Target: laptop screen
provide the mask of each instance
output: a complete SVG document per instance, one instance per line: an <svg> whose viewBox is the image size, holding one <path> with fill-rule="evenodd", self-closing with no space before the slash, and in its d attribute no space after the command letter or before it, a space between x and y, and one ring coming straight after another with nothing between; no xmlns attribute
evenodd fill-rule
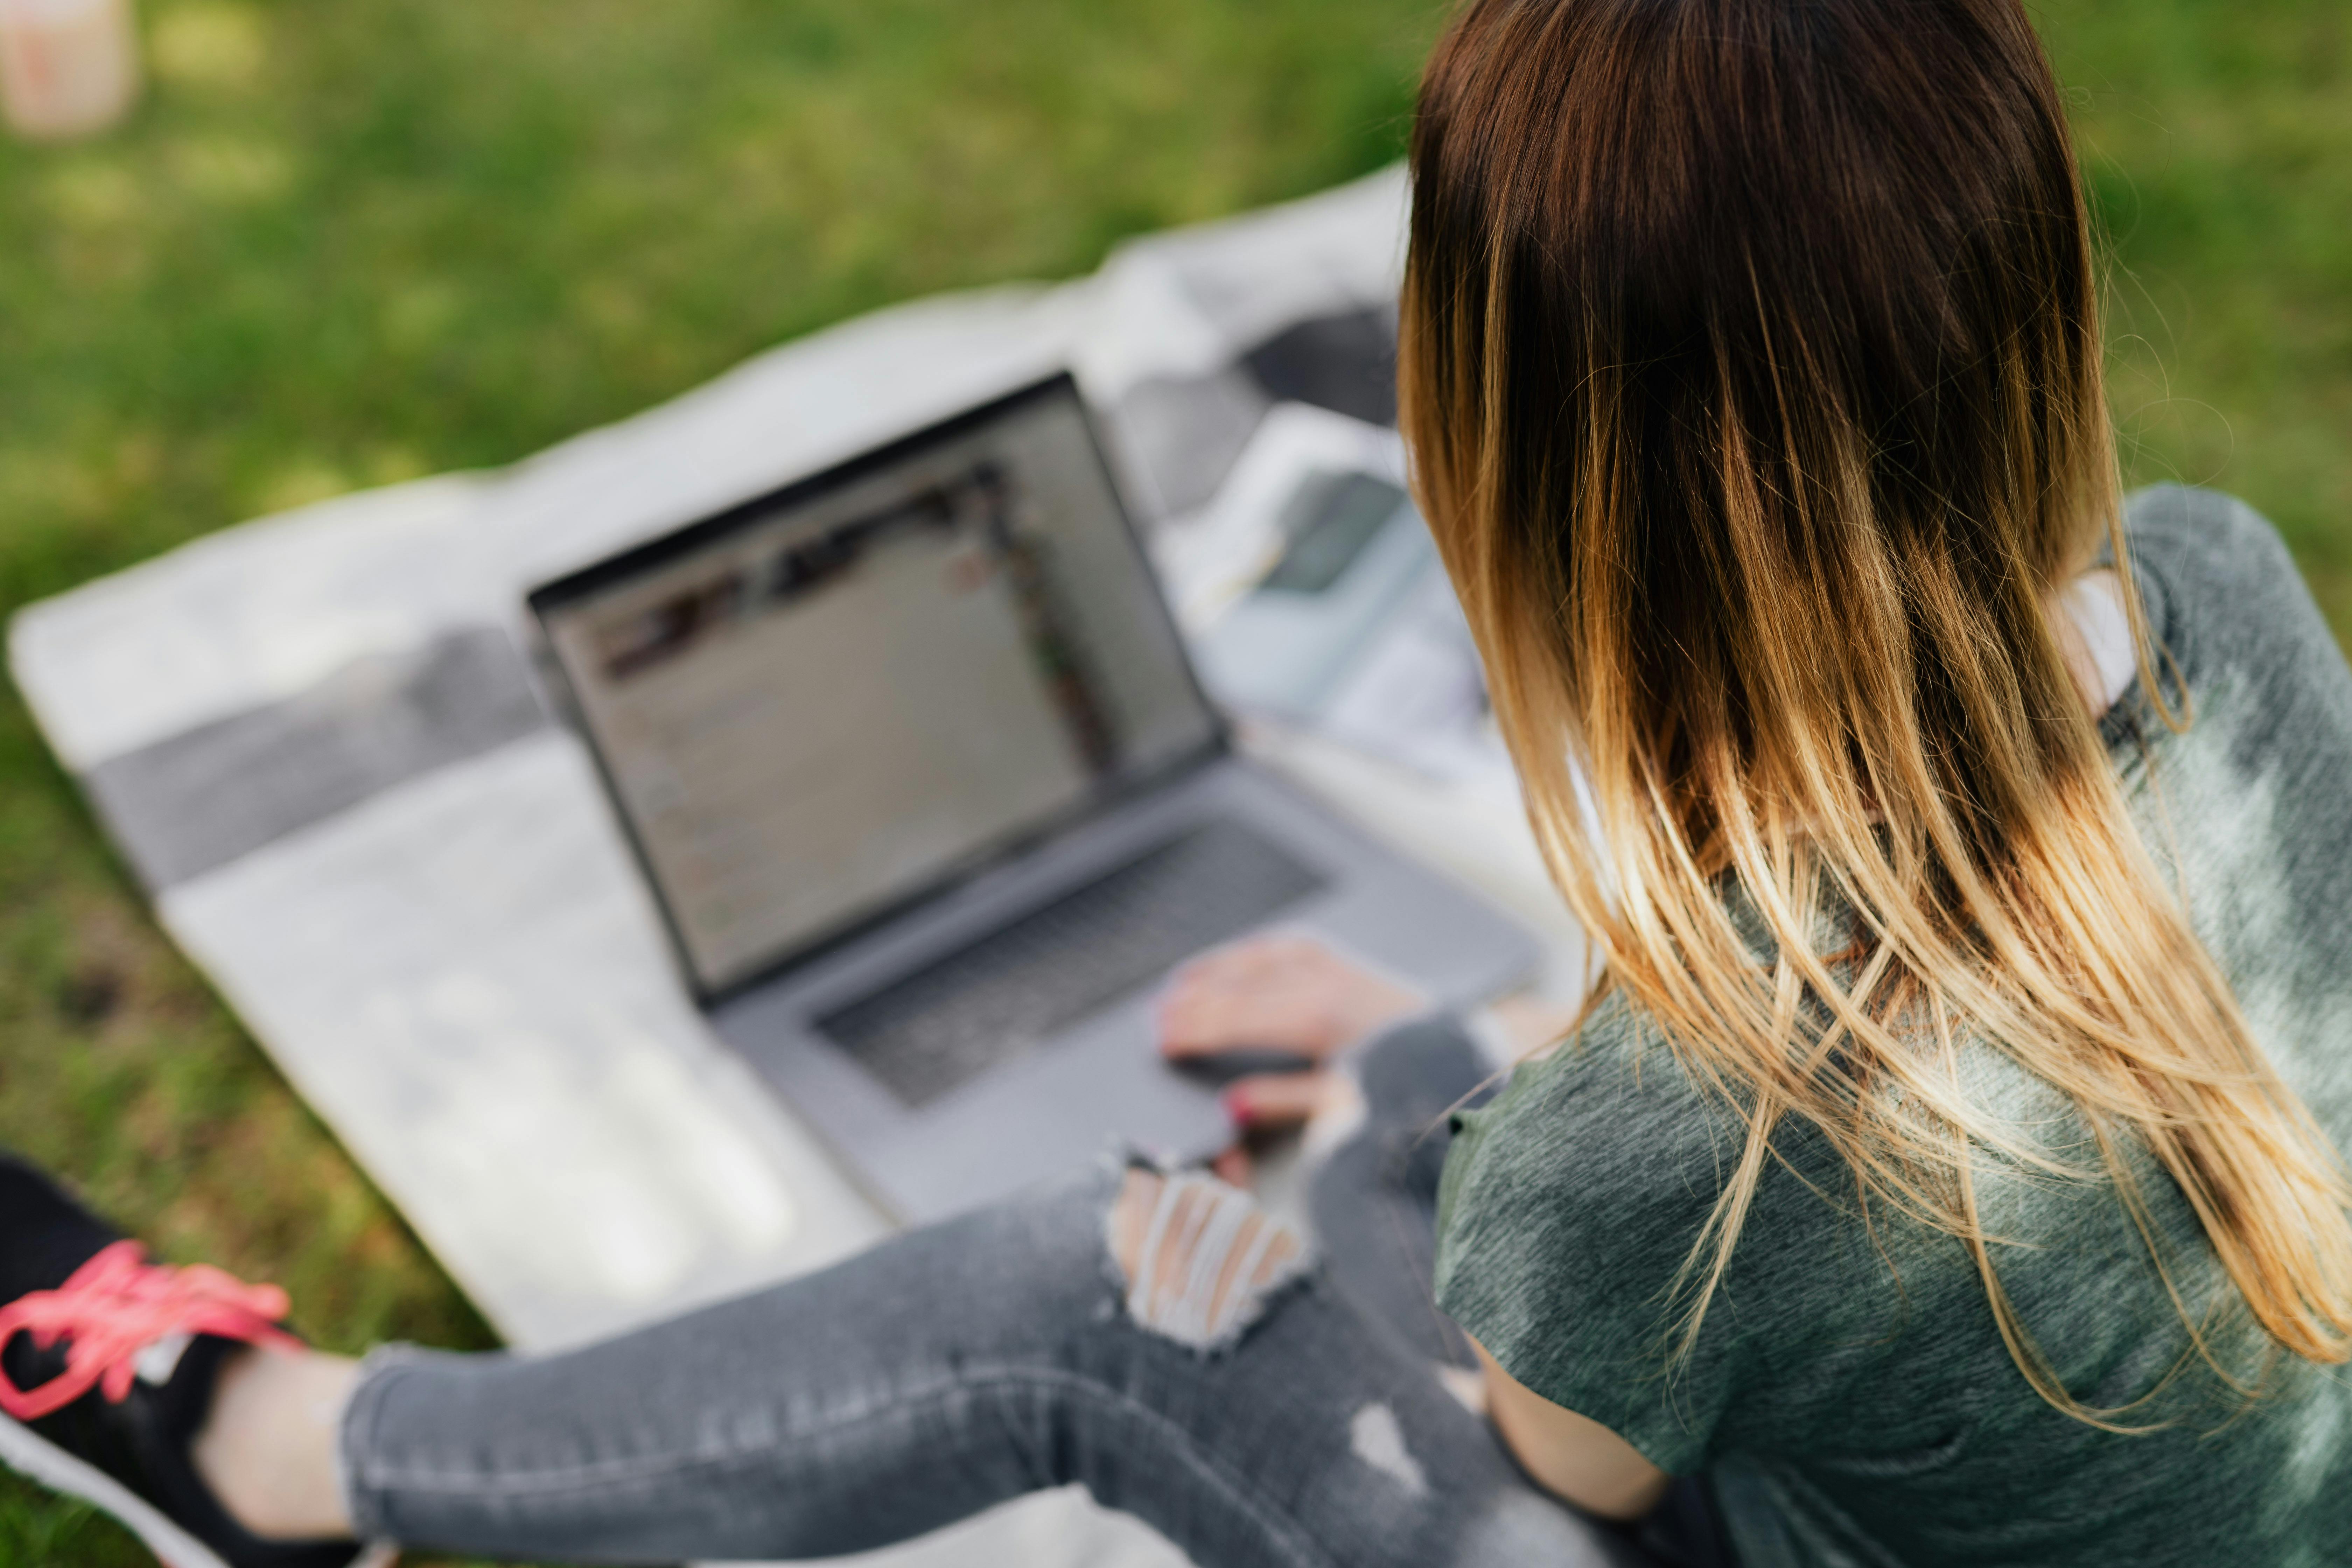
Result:
<svg viewBox="0 0 2352 1568"><path fill-rule="evenodd" d="M1065 376L538 591L532 597L547 642L700 990L721 991L971 868L1116 788L1202 751L1218 734L1109 478L1073 383Z"/></svg>

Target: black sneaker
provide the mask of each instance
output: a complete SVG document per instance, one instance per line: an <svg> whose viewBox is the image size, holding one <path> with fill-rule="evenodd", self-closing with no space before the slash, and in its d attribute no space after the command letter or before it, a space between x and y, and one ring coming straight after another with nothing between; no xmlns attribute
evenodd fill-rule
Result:
<svg viewBox="0 0 2352 1568"><path fill-rule="evenodd" d="M190 1448L209 1407L218 1371L226 1356L248 1345L293 1342L277 1324L288 1306L281 1289L248 1286L208 1267L177 1269L146 1264L136 1242L116 1241L100 1247L54 1289L30 1290L0 1307L0 1461L54 1489L79 1497L107 1511L133 1531L171 1568L383 1568L396 1553L344 1542L278 1542L256 1537L230 1518L194 1469Z"/></svg>

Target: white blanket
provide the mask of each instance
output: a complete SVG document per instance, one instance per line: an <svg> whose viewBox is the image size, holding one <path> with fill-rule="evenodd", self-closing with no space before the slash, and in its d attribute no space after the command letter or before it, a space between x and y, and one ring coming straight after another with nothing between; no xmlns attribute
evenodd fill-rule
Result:
<svg viewBox="0 0 2352 1568"><path fill-rule="evenodd" d="M11 667L44 731L150 887L166 926L499 1331L524 1348L567 1345L835 1260L877 1237L882 1224L808 1137L715 1043L675 980L650 912L577 742L545 720L517 649L521 595L534 584L1067 363L1117 438L1138 512L1155 526L1181 530L1277 397L1302 397L1378 418L1386 386L1378 363L1401 269L1403 178L1391 171L1305 203L1125 246L1090 279L946 297L887 310L774 351L671 403L494 474L441 477L239 525L20 613L10 628ZM1114 1550L1165 1561L1165 1549L1047 1507L924 1549L926 1561L1098 1562Z"/></svg>

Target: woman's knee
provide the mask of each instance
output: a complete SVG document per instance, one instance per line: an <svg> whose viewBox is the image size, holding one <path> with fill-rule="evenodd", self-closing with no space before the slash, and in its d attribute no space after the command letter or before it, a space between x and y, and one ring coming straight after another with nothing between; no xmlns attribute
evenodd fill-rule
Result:
<svg viewBox="0 0 2352 1568"><path fill-rule="evenodd" d="M1142 1330L1204 1352L1223 1349L1237 1342L1280 1290L1307 1271L1307 1247L1295 1230L1262 1212L1245 1193L1199 1173L1165 1173L1136 1165L1128 1170L1107 1217L1105 1238L1125 1289L1128 1315Z"/></svg>

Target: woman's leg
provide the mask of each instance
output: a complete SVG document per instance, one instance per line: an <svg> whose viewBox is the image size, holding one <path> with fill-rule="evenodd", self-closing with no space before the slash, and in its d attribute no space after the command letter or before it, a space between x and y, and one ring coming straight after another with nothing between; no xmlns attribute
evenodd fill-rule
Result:
<svg viewBox="0 0 2352 1568"><path fill-rule="evenodd" d="M1357 1114L1344 1133L1326 1126L1313 1134L1328 1151L1314 1152L1307 1185L1308 1216L1332 1279L1361 1311L1423 1361L1465 1368L1475 1364L1465 1335L1436 1309L1432 1290L1438 1183L1450 1138L1449 1112L1482 1104L1499 1087L1502 1077L1457 1021L1442 1016L1405 1024L1385 1032L1340 1064L1360 1096Z"/></svg>
<svg viewBox="0 0 2352 1568"><path fill-rule="evenodd" d="M906 1236L826 1272L589 1349L540 1360L391 1352L370 1362L346 1412L342 1447L348 1499L362 1532L456 1552L609 1560L824 1556L906 1539L1032 1489L1083 1482L1101 1503L1147 1520L1203 1564L1575 1564L1622 1561L1622 1547L1527 1486L1482 1420L1444 1393L1424 1362L1364 1320L1318 1269L1281 1262L1291 1239L1231 1190L1202 1179L1104 1169L1003 1206Z"/></svg>
<svg viewBox="0 0 2352 1568"><path fill-rule="evenodd" d="M1473 1368L1475 1363L1465 1335L1435 1308L1432 1285L1438 1186L1451 1132L1450 1113L1484 1104L1506 1079L1457 1020L1433 1016L1393 1027L1340 1064L1358 1088L1360 1114L1318 1159L1308 1180L1308 1210L1333 1282L1380 1329L1410 1354L1444 1367ZM1633 1533L1664 1568L1737 1568L1712 1494L1703 1477L1679 1477L1662 1506Z"/></svg>

